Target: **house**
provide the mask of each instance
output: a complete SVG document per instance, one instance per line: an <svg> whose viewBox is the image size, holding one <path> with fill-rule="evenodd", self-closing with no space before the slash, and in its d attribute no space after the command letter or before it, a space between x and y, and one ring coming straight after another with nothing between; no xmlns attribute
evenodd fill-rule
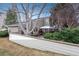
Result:
<svg viewBox="0 0 79 59"><path fill-rule="evenodd" d="M11 24L13 25L8 25L8 31L11 33L19 33L19 28L18 24Z"/></svg>

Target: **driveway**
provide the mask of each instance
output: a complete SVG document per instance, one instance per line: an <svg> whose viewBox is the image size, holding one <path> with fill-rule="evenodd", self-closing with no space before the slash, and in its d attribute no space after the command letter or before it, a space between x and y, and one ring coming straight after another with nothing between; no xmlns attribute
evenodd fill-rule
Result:
<svg viewBox="0 0 79 59"><path fill-rule="evenodd" d="M40 40L26 36L24 36L16 34L10 34L10 35L9 39L14 42L18 44L23 45L23 46L37 49L45 51L55 52L67 55L76 56L74 55L78 56L77 55L79 56L79 47L75 46L72 46L64 44L53 42L46 41L44 40Z"/></svg>

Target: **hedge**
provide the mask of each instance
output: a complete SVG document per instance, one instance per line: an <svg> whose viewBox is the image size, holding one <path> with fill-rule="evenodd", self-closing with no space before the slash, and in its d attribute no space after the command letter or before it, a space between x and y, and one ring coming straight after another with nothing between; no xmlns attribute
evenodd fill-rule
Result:
<svg viewBox="0 0 79 59"><path fill-rule="evenodd" d="M5 37L9 36L8 31L6 30L4 31L0 31L0 37Z"/></svg>
<svg viewBox="0 0 79 59"><path fill-rule="evenodd" d="M79 44L79 27L75 28L71 28L73 29L67 28L66 28L60 31L51 33L46 33L44 34L44 38L54 40L59 40L63 41L68 42Z"/></svg>

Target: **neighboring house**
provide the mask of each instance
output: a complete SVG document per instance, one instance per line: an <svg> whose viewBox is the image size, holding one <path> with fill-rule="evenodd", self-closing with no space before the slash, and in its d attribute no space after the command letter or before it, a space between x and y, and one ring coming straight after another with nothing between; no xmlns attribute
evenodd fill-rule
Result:
<svg viewBox="0 0 79 59"><path fill-rule="evenodd" d="M13 25L8 25L8 29L9 33L19 33L19 28L18 24L11 24Z"/></svg>
<svg viewBox="0 0 79 59"><path fill-rule="evenodd" d="M45 18L34 19L32 24L34 24L31 26L37 26L35 27L39 28L43 26L50 26L49 17L43 17Z"/></svg>

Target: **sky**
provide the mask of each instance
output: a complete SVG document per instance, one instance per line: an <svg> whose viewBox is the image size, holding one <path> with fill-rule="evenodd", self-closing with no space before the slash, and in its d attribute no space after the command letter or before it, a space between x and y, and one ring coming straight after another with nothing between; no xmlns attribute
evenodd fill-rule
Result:
<svg viewBox="0 0 79 59"><path fill-rule="evenodd" d="M0 3L0 11L4 10L8 10L6 9L10 8L11 4L9 3L10 4L6 3Z"/></svg>
<svg viewBox="0 0 79 59"><path fill-rule="evenodd" d="M53 8L57 5L52 3L47 3L45 9L44 7L44 12L39 16L42 17L46 17L50 16L49 10L52 8ZM1 11L5 12L5 10L7 10L11 8L12 4L10 3L0 3L0 12L3 12ZM40 3L36 3L37 6L35 11L34 14L38 13L40 8L42 8L40 6L41 4ZM18 6L19 11L23 11L21 6L20 3L17 4ZM38 16L34 16L33 19L34 19ZM31 6L32 6L31 2L30 5Z"/></svg>

